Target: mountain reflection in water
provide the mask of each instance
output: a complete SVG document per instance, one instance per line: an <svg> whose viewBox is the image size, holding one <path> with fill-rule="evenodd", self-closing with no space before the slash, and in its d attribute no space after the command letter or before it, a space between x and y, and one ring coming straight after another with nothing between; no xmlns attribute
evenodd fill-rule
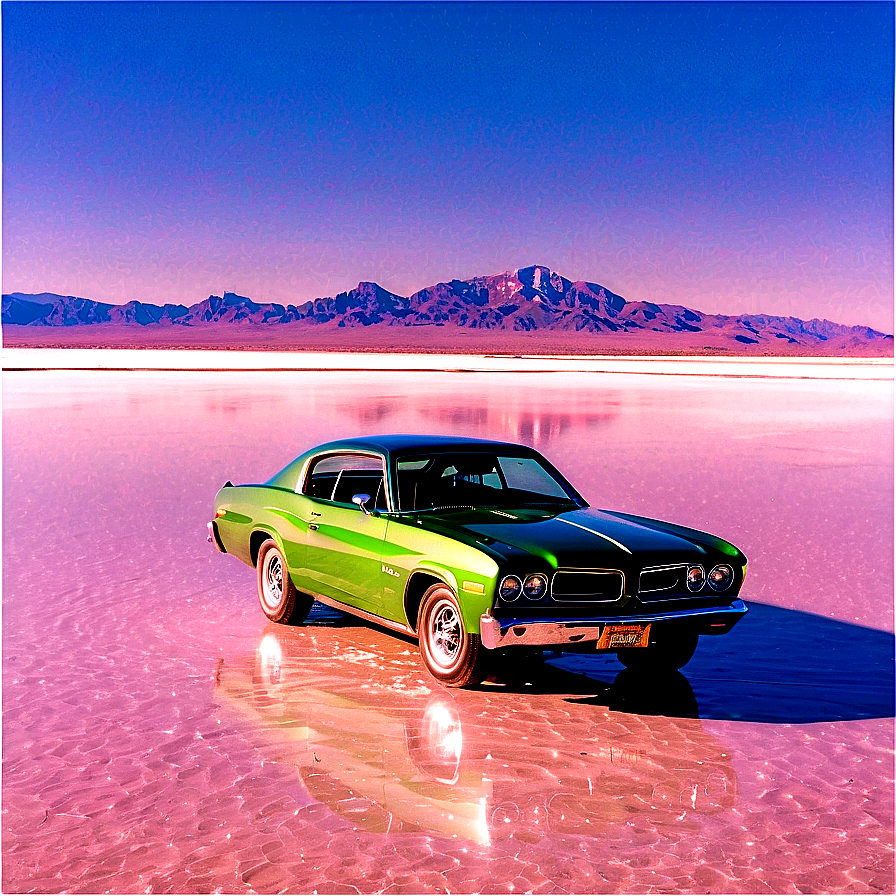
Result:
<svg viewBox="0 0 896 896"><path fill-rule="evenodd" d="M423 396L411 395L380 396L370 401L337 404L336 409L347 417L355 420L360 429L387 423L391 419L400 420L417 413L427 426L438 431L473 428L490 433L491 438L519 442L543 449L561 437L570 433L607 427L619 417L624 403L622 395L613 390L563 392L548 390L546 394L533 394L528 390L505 389L483 399L474 395L459 396L453 401L446 395Z"/></svg>

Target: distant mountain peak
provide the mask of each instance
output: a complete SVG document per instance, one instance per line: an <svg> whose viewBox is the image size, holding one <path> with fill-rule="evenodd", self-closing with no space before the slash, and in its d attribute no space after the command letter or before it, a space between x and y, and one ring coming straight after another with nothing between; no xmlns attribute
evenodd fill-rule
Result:
<svg viewBox="0 0 896 896"><path fill-rule="evenodd" d="M229 290L190 306L167 304L162 306L134 301L119 306L67 295L11 293L2 297L2 325L66 327L114 323L136 326L202 327L211 324L329 326L344 328L427 326L451 326L472 330L534 332L542 330L589 334L640 334L649 339L704 332L739 351L745 346L767 346L772 353L785 345L818 346L833 339L852 345L871 343L892 346L892 338L867 327L851 327L816 319L806 322L796 318L767 315L715 315L680 306L627 300L594 281L572 281L545 265L537 264L495 274L433 284L406 297L391 292L374 281L360 281L354 289L294 305L257 301Z"/></svg>

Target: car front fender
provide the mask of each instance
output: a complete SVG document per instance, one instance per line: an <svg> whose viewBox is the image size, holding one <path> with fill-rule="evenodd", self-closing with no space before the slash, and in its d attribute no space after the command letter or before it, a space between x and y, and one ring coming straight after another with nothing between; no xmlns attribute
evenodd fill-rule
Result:
<svg viewBox="0 0 896 896"><path fill-rule="evenodd" d="M492 608L494 596L494 588L498 570L496 563L493 576L484 576L479 572L471 572L450 567L431 561L426 561L415 568L414 573L422 573L434 576L444 582L456 596L465 627L468 632L479 635L480 631L480 617Z"/></svg>

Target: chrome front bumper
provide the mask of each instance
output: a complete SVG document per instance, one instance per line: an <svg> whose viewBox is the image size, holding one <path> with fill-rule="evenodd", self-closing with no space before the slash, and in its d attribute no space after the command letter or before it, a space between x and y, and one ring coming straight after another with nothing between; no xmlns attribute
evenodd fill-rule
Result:
<svg viewBox="0 0 896 896"><path fill-rule="evenodd" d="M480 633L483 646L489 649L495 649L512 646L560 646L599 641L605 625L629 625L652 622L692 621L699 633L710 634L727 632L748 610L742 599L737 599L723 606L639 615L589 617L585 619L553 618L532 619L497 619L487 613L480 616Z"/></svg>

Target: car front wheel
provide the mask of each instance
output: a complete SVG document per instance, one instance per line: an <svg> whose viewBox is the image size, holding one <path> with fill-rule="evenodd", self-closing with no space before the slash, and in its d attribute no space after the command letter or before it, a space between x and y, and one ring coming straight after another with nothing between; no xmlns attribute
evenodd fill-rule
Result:
<svg viewBox="0 0 896 896"><path fill-rule="evenodd" d="M639 670L666 669L679 669L689 662L697 648L698 634L690 632L669 632L656 639L651 638L648 647L627 647L617 651L617 658L627 668Z"/></svg>
<svg viewBox="0 0 896 896"><path fill-rule="evenodd" d="M423 662L430 674L443 684L450 687L462 687L480 682L487 676L486 661L479 636L466 630L456 598L447 586L439 584L429 588L422 599L419 617L418 633L420 650Z"/></svg>
<svg viewBox="0 0 896 896"><path fill-rule="evenodd" d="M290 576L285 560L275 539L268 539L260 547L256 566L258 595L262 610L270 621L287 624L300 624L307 616L313 603L313 598L296 591Z"/></svg>

